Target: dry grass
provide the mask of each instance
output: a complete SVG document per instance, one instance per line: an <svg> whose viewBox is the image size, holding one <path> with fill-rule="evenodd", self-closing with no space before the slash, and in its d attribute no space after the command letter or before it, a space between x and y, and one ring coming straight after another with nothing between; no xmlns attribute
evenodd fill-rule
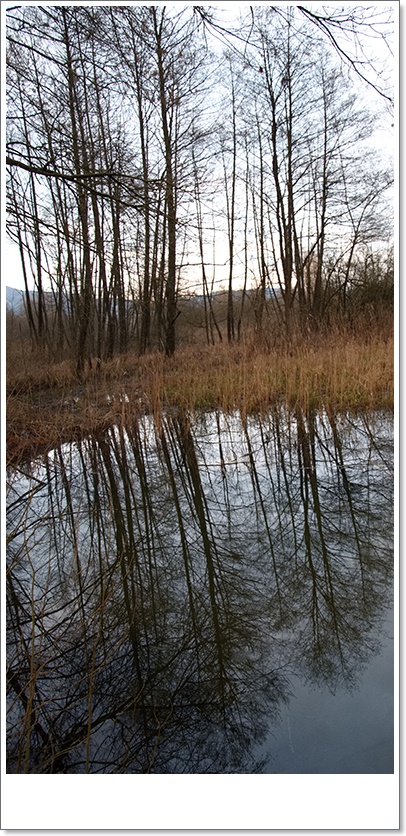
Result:
<svg viewBox="0 0 406 836"><path fill-rule="evenodd" d="M49 366L42 357L18 358L9 350L7 381L7 458L9 463L64 441L95 432L117 421L129 422L142 412L148 411L158 415L166 407L182 407L190 410L216 408L227 411L237 408L244 414L266 410L277 401L304 408L327 406L335 410L366 410L393 407L394 350L392 333L361 336L340 333L299 341L295 348L263 348L250 341L239 344L181 348L172 359L155 352L140 358L131 353L88 370L85 378L79 385L69 362Z"/></svg>

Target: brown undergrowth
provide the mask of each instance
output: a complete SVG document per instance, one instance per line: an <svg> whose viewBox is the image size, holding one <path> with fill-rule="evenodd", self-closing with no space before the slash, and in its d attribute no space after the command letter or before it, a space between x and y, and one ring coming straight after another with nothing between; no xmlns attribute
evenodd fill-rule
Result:
<svg viewBox="0 0 406 836"><path fill-rule="evenodd" d="M365 334L338 333L298 340L294 346L268 347L252 340L230 345L181 347L171 359L156 352L139 357L133 352L108 362L93 363L79 383L70 363L48 364L39 356L31 355L20 360L9 351L7 375L7 464L14 464L23 458L33 456L63 442L98 432L117 422L128 424L147 411L158 417L165 408L239 410L244 414L265 411L277 403L304 409L328 407L336 411L384 409L393 409L394 350L392 332Z"/></svg>

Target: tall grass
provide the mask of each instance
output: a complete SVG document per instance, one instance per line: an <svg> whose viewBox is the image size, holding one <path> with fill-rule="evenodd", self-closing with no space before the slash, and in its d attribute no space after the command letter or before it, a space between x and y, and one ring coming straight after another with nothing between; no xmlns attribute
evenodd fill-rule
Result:
<svg viewBox="0 0 406 836"><path fill-rule="evenodd" d="M24 365L19 365L9 348L7 376L7 434L9 463L31 448L45 449L63 441L93 433L115 422L130 423L137 415L147 411L158 417L164 408L182 407L190 410L218 408L228 411L238 408L244 414L265 410L279 402L304 409L327 406L337 410L366 410L393 407L394 346L392 328L356 333L340 331L297 338L289 345L283 344L270 347L251 338L236 344L223 343L213 346L184 346L170 359L155 351L140 358L132 352L108 362L93 364L79 385L70 362L49 365L41 356L25 353Z"/></svg>

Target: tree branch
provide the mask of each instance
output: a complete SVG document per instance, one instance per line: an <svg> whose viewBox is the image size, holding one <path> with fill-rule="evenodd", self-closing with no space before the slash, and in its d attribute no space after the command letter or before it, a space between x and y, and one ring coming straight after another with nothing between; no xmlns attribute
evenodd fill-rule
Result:
<svg viewBox="0 0 406 836"><path fill-rule="evenodd" d="M341 48L331 31L328 25L330 21L328 17L323 17L302 6L297 6L298 10L303 14L320 29L323 33L327 35L336 51L343 60L350 65L360 78L375 90L380 96L384 98L392 104L394 103L393 98L384 93L381 89L363 74L357 65L358 62L352 58L345 50Z"/></svg>
<svg viewBox="0 0 406 836"><path fill-rule="evenodd" d="M44 166L36 166L22 162L6 155L6 165L15 166L23 169L31 173L43 175L49 177L53 177L69 181L75 181L85 179L90 179L104 177L113 177L114 175L111 169L93 172L94 173L76 175L59 172L55 170L50 169L47 164Z"/></svg>

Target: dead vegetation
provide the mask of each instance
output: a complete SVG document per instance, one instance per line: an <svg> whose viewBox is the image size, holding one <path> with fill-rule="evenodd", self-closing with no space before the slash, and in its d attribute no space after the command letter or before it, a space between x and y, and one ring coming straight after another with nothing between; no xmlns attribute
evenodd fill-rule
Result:
<svg viewBox="0 0 406 836"><path fill-rule="evenodd" d="M253 337L230 345L224 342L213 346L184 346L171 358L155 351L140 357L130 352L109 362L94 361L78 383L72 362L48 363L43 356L30 352L20 343L8 346L7 369L7 463L11 464L26 456L32 456L57 444L94 433L116 422L127 424L146 411L157 415L166 408L239 410L244 414L264 411L277 402L303 408L327 406L339 411L393 408L394 351L392 327L381 327L360 332L338 331L298 338L290 345L272 346Z"/></svg>

